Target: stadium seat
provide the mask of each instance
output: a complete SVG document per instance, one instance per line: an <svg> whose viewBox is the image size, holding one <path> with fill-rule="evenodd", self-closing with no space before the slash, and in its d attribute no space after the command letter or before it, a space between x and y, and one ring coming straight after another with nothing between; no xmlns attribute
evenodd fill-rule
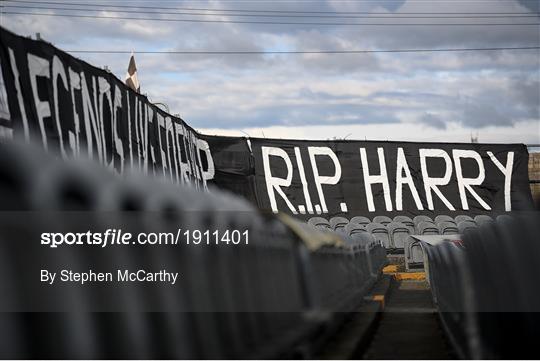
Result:
<svg viewBox="0 0 540 361"><path fill-rule="evenodd" d="M392 219L386 216L375 216L373 219L373 223L378 223L382 224L386 226L393 221L392 220Z"/></svg>
<svg viewBox="0 0 540 361"><path fill-rule="evenodd" d="M465 220L458 223L458 226L457 224L459 234L463 234L469 230L473 230L477 228L477 224L474 222L469 221Z"/></svg>
<svg viewBox="0 0 540 361"><path fill-rule="evenodd" d="M406 270L410 270L412 267L416 267L423 266L424 261L424 257L422 248L420 242L416 240L412 237L408 237L405 241L404 249L405 257L405 262Z"/></svg>
<svg viewBox="0 0 540 361"><path fill-rule="evenodd" d="M360 234L364 233L365 234L369 234L365 227L363 225L351 223L348 223L344 228L345 234L351 236L355 235L356 234Z"/></svg>
<svg viewBox="0 0 540 361"><path fill-rule="evenodd" d="M478 226L480 226L484 224L494 222L493 218L491 216L487 215L478 215L474 217L474 220Z"/></svg>
<svg viewBox="0 0 540 361"><path fill-rule="evenodd" d="M369 218L362 216L354 216L350 221L350 223L360 224L366 226L370 223L371 223L371 220Z"/></svg>
<svg viewBox="0 0 540 361"><path fill-rule="evenodd" d="M467 215L459 215L455 217L455 223L457 224L462 221L470 221L474 222L474 219L471 217Z"/></svg>
<svg viewBox="0 0 540 361"><path fill-rule="evenodd" d="M390 236L391 242L395 249L396 248L403 249L405 244L405 240L408 238L411 233L410 229L406 225L402 223L395 222L391 222L387 227L388 228L388 232Z"/></svg>
<svg viewBox="0 0 540 361"><path fill-rule="evenodd" d="M431 222L427 221L423 221L419 223L418 227L418 231L419 235L439 235L439 230L435 224Z"/></svg>
<svg viewBox="0 0 540 361"><path fill-rule="evenodd" d="M390 239L388 232L388 229L383 225L379 223L370 223L366 228L368 232L372 234L377 241L385 248L387 248L387 249L392 247Z"/></svg>
<svg viewBox="0 0 540 361"><path fill-rule="evenodd" d="M395 222L401 223L407 226L407 227L410 231L412 235L413 234L415 233L415 229L413 221L410 217L406 216L395 216L393 220Z"/></svg>
<svg viewBox="0 0 540 361"><path fill-rule="evenodd" d="M459 231L457 225L453 222L448 222L444 221L439 223L438 224L439 231L441 235L448 235L459 234Z"/></svg>
<svg viewBox="0 0 540 361"><path fill-rule="evenodd" d="M441 224L443 222L450 222L456 225L456 223L453 218L447 215L437 215L434 220L437 225Z"/></svg>
<svg viewBox="0 0 540 361"><path fill-rule="evenodd" d="M421 215L420 215L413 218L413 222L416 227L422 222L430 222L434 224L435 224L431 218L427 216Z"/></svg>
<svg viewBox="0 0 540 361"><path fill-rule="evenodd" d="M510 215L502 214L497 216L496 219L497 222L501 222L512 221L512 217Z"/></svg>
<svg viewBox="0 0 540 361"><path fill-rule="evenodd" d="M321 217L313 217L308 220L308 224L309 224L321 230L332 230L332 228L329 222L325 219Z"/></svg>
<svg viewBox="0 0 540 361"><path fill-rule="evenodd" d="M415 227L415 234L421 234L420 231L419 227L420 223L425 222L429 222L433 224L434 226L434 221L428 216L422 215L418 215L413 218L413 222Z"/></svg>
<svg viewBox="0 0 540 361"><path fill-rule="evenodd" d="M372 247L376 245L379 246L379 242L363 227L359 225L352 225L350 224L345 227L352 233L348 236L356 242L363 245L368 245Z"/></svg>
<svg viewBox="0 0 540 361"><path fill-rule="evenodd" d="M348 219L343 217L332 217L329 222L332 229L336 231L343 231L344 227L349 223Z"/></svg>
<svg viewBox="0 0 540 361"><path fill-rule="evenodd" d="M350 237L360 243L364 245L366 253L366 262L370 271L371 276L374 282L375 281L383 268L387 261L385 249L380 245L379 241L376 240L373 235L367 232L364 228L359 225L352 225L350 224L346 227L359 227L364 230L357 233L352 233Z"/></svg>

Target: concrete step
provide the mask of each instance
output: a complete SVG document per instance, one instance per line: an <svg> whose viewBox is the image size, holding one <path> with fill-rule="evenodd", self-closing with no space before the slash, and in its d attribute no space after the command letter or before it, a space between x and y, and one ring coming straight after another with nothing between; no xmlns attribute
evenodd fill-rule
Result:
<svg viewBox="0 0 540 361"><path fill-rule="evenodd" d="M447 341L440 326L437 312L433 304L429 288L425 281L409 280L399 280L393 279L386 300L386 306L382 314L377 328L373 336L371 343L362 357L366 359L449 359L454 358Z"/></svg>

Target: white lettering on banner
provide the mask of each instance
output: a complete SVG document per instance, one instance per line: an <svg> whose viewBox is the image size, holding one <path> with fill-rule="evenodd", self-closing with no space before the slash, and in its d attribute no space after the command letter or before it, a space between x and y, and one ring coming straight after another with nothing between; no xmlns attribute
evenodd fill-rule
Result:
<svg viewBox="0 0 540 361"><path fill-rule="evenodd" d="M299 147L295 147L294 150L297 163L300 175L304 196L306 203L307 211L310 215L314 213L313 207L308 189L308 184L306 179L305 170L303 164Z"/></svg>
<svg viewBox="0 0 540 361"><path fill-rule="evenodd" d="M147 158L146 163L146 171L148 171L148 166L150 160L151 162L153 170L155 167L155 158L153 146L149 136L149 132L148 128L152 129L154 120L154 110L151 106L147 105L147 118L145 126L146 130L145 132L146 152L147 152L146 157Z"/></svg>
<svg viewBox="0 0 540 361"><path fill-rule="evenodd" d="M69 143L73 153L76 157L80 155L80 119L76 109L75 94L75 90L81 90L81 83L79 74L68 68L69 75L70 81L70 90L72 101L73 114L74 122L75 133L69 131Z"/></svg>
<svg viewBox="0 0 540 361"><path fill-rule="evenodd" d="M128 139L129 148L130 160L130 168L133 169L133 147L132 143L131 126L132 123L131 116L130 94L130 90L126 90L127 107L127 111Z"/></svg>
<svg viewBox="0 0 540 361"><path fill-rule="evenodd" d="M63 64L60 59L54 55L52 63L52 75L53 95L53 99L55 112L57 133L59 138L59 147L61 156L65 159L67 156L64 147L62 128L60 122L60 114L58 92L58 78L60 78L65 89L68 90L68 85L66 72Z"/></svg>
<svg viewBox="0 0 540 361"><path fill-rule="evenodd" d="M153 142L148 141L152 165L152 175L154 176L158 175L156 174L157 166L157 160L155 152L155 150ZM152 114L153 115L148 117L148 122L150 129L154 129L154 118L153 114ZM156 112L156 117L157 119L158 112ZM153 113L153 109L152 112Z"/></svg>
<svg viewBox="0 0 540 361"><path fill-rule="evenodd" d="M318 193L322 210L322 213L328 213L328 211L324 194L322 187L322 184L333 185L337 184L340 180L341 176L341 166L337 157L333 151L328 147L308 147L308 151L313 171L314 180ZM334 164L335 172L333 176L320 176L318 168L316 162L316 156L328 156L332 160Z"/></svg>
<svg viewBox="0 0 540 361"><path fill-rule="evenodd" d="M407 184L408 185L418 210L422 210L424 209L422 204L416 187L413 180L404 152L403 148L399 147L397 153L397 158L396 181L396 193L395 198L396 206L396 210L400 211L404 210L402 205L403 201L402 192L403 185ZM406 174L403 177L403 172Z"/></svg>
<svg viewBox="0 0 540 361"><path fill-rule="evenodd" d="M113 109L112 118L112 123L111 125L112 129L112 133L114 148L116 152L120 159L119 170L120 174L123 174L124 170L124 159L125 161L124 153L123 142L118 133L118 128L119 122L118 115L118 111L122 109L122 94L118 86L115 86ZM112 157L111 164L110 166L114 169L115 166L114 157Z"/></svg>
<svg viewBox="0 0 540 361"><path fill-rule="evenodd" d="M11 120L11 118L8 101L3 72L2 70L3 68L1 62L0 63L0 118L7 120Z"/></svg>
<svg viewBox="0 0 540 361"><path fill-rule="evenodd" d="M99 122L102 128L100 133L101 135L101 143L103 147L103 164L107 166L111 166L107 158L107 154L105 134L105 116L104 112L105 108L105 101L108 100L108 108L111 118L113 118L113 104L112 100L111 87L108 81L102 77L98 77L98 108ZM111 153L111 157L114 158L112 155Z"/></svg>
<svg viewBox="0 0 540 361"><path fill-rule="evenodd" d="M199 159L199 163L202 169L202 165L201 152L205 155L207 162L208 166L208 170L202 170L202 175L205 188L208 181L214 179L215 173L215 169L213 160L209 144L204 140L197 138L197 144L198 152L197 152Z"/></svg>
<svg viewBox="0 0 540 361"><path fill-rule="evenodd" d="M439 189L438 186L446 185L450 182L452 171L452 166L450 157L447 152L441 149L419 149L422 176L429 210L434 210L434 204L432 194L433 191L450 210L455 211L453 206L446 198ZM432 177L429 176L427 168L427 158L442 158L445 162L446 167L444 176L442 178Z"/></svg>
<svg viewBox="0 0 540 361"><path fill-rule="evenodd" d="M142 123L140 124L141 130L141 139L143 154L142 152L143 166L143 171L145 175L148 174L148 169L150 153L150 144L149 140L148 131L149 124L151 124L153 119L154 114L154 110L147 103L145 106L146 111L145 112L146 118L141 119Z"/></svg>
<svg viewBox="0 0 540 361"><path fill-rule="evenodd" d="M27 55L30 81L36 109L37 116L42 138L43 145L46 150L48 149L47 136L45 128L44 119L51 116L50 106L48 101L43 101L39 98L37 82L37 77L44 77L50 80L49 64L51 63L45 59L29 53Z"/></svg>
<svg viewBox="0 0 540 361"><path fill-rule="evenodd" d="M135 141L136 151L137 169L141 171L141 146L139 141L140 137L139 130L139 119L141 112L141 105L139 101L137 96L135 96L134 101L134 117L133 121L135 133L135 135L136 143Z"/></svg>
<svg viewBox="0 0 540 361"><path fill-rule="evenodd" d="M197 186L201 186L206 187L206 182L204 181L202 164L200 157L200 151L198 147L198 139L194 132L188 130L190 137L190 142L192 150L192 157L193 161L192 163L195 169L197 182L196 181Z"/></svg>
<svg viewBox="0 0 540 361"><path fill-rule="evenodd" d="M144 109L144 113L140 112L138 121L136 125L139 129L138 136L138 143L140 146L139 150L140 168L145 175L149 174L148 173L148 119L151 111L147 105L143 105L142 102L139 102L139 110Z"/></svg>
<svg viewBox="0 0 540 361"><path fill-rule="evenodd" d="M514 152L508 152L507 157L506 166L503 166L493 153L489 151L487 153L492 161L503 174L505 178L504 188L505 208L506 211L511 211L511 194L510 196L511 188L511 181L513 169L514 157Z"/></svg>
<svg viewBox="0 0 540 361"><path fill-rule="evenodd" d="M180 182L182 175L181 171L179 174L178 166L180 161L176 150L177 148L177 143L175 139L173 124L170 117L166 117L165 120L166 142L166 146L167 152L169 159L169 164L174 165L174 175L173 170L171 165L171 180L173 181ZM171 160L171 151L173 156L173 160Z"/></svg>
<svg viewBox="0 0 540 361"><path fill-rule="evenodd" d="M292 164L287 152L280 148L276 147L261 147L263 164L266 186L272 211L277 214L278 210L275 193L276 192L281 196L293 214L299 214L291 203L283 191L281 187L289 187L291 184L293 173ZM286 178L280 178L272 176L272 170L270 166L270 156L278 157L283 159L287 168L287 173Z"/></svg>
<svg viewBox="0 0 540 361"><path fill-rule="evenodd" d="M190 170L190 175L200 180L200 176L197 169L195 158L195 151L193 145L192 137L190 133L184 130L184 126L180 126L184 134L182 138L182 142L186 153L186 159L189 165L188 169ZM191 158L194 161L190 161ZM196 184L197 187L197 183Z"/></svg>
<svg viewBox="0 0 540 361"><path fill-rule="evenodd" d="M469 210L466 192L467 191L473 196L484 209L491 210L491 208L476 192L472 187L474 185L481 185L485 178L485 170L481 156L477 152L470 150L458 150L454 149L452 153L455 165L456 176L463 210ZM475 178L465 178L462 173L461 158L469 158L475 160L478 166L478 176Z"/></svg>
<svg viewBox="0 0 540 361"><path fill-rule="evenodd" d="M414 201L413 208L435 210L434 194L451 211L457 210L440 188L449 184L452 180L453 165L455 167L455 182L461 203L460 210L470 210L470 199L475 199L483 209L488 211L492 209L487 200L481 197L477 187L482 185L486 178L486 168L480 153L473 150L451 149L447 151L440 149L418 149L420 167L418 179L414 178L404 148L397 146L395 182L395 198L390 187L391 180L388 174L384 147L377 147L377 159L379 163L379 174L370 173L369 160L366 148L359 148L367 206L367 211L376 212L373 184L382 184L386 211L403 211L403 190L407 186ZM330 147L307 147L314 178L307 179L302 159L301 147L294 147L295 167L291 156L284 149L277 147L261 146L266 187L273 213L279 212L276 193L280 196L293 214L325 214L338 211L349 213L345 202L327 204L322 185L336 185L341 181L342 169L339 159ZM504 195L506 211L511 210L510 194L514 152L509 152L505 166L490 152L486 152L505 177ZM289 190L297 170L306 204L292 205ZM321 162L317 163L317 156L326 156L331 159L335 169L332 176L321 176ZM279 168L270 167L270 156L279 157L284 161L287 173L283 178L277 177L272 172ZM428 169L428 160L432 158L437 158L444 162L442 166L443 175L439 177L433 176L435 169ZM313 181L321 202L312 202L308 188ZM478 171L474 171L473 167L464 168L463 159L470 159L476 162ZM427 200L423 203L416 185L422 184ZM332 173L332 165L323 170ZM339 194L336 199L344 199L345 194ZM300 196L299 190L296 192L295 199ZM394 209L392 199L396 199ZM300 185L295 183L294 189Z"/></svg>
<svg viewBox="0 0 540 361"><path fill-rule="evenodd" d="M25 140L28 141L30 140L29 129L28 122L21 89L19 72L17 66L14 53L12 49L8 48L9 55L10 59L10 63L14 79L15 87L17 94L17 99L21 114L23 126Z"/></svg>
<svg viewBox="0 0 540 361"><path fill-rule="evenodd" d="M175 157L177 154L178 160L177 164L181 165L180 166L180 181L183 183L187 183L191 174L191 165L188 158L188 147L186 143L186 136L184 127L180 124L174 124L175 135L174 140L176 146ZM185 158L185 163L182 159L182 153L184 154ZM182 152L183 148L184 152Z"/></svg>
<svg viewBox="0 0 540 361"><path fill-rule="evenodd" d="M166 177L168 169L170 170L169 175L172 179L172 170L170 166L170 158L168 152L165 152L164 149L162 135L162 129L165 129L165 118L158 112L157 116L158 126L158 140L161 157L161 160L163 176ZM166 133L165 136L166 138Z"/></svg>
<svg viewBox="0 0 540 361"><path fill-rule="evenodd" d="M103 150L101 142L101 129L98 122L99 117L97 113L98 112L96 104L97 100L94 91L94 99L91 97L86 76L83 71L81 73L82 101L86 135L88 151L88 155L92 160L94 157L93 153L94 143L94 138L96 143L96 148L98 152L98 160L102 165L104 160L102 149ZM95 89L95 77L92 77L92 88Z"/></svg>
<svg viewBox="0 0 540 361"><path fill-rule="evenodd" d="M190 160L192 175L196 180L195 185L198 189L201 185L202 177L202 170L201 172L200 162L198 162L198 158L197 153L198 152L197 145L196 137L193 132L181 125L184 130L185 135L184 136L184 143L188 142L187 143L187 149L189 149L189 155L186 159Z"/></svg>
<svg viewBox="0 0 540 361"><path fill-rule="evenodd" d="M365 148L360 148L360 152L366 197L369 211L374 213L375 209L373 195L371 185L379 183L383 185L383 191L386 209L388 211L392 211L392 204L389 184L386 167L384 152L384 148L380 147L377 150L379 160L380 174L378 175L371 175L369 172L369 167L366 150Z"/></svg>

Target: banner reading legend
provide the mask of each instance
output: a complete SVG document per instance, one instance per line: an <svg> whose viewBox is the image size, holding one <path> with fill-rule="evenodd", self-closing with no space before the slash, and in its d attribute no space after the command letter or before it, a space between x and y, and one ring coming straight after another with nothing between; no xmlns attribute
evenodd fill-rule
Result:
<svg viewBox="0 0 540 361"><path fill-rule="evenodd" d="M203 189L207 189L207 182L214 177L214 167L209 144L181 119L166 113L154 105L144 96L133 91L112 74L73 57L47 43L18 36L0 28L0 134L5 137L25 139L42 145L44 149L54 152L65 158L83 156L94 160L121 173L127 168L135 168L147 174L160 175L180 184L192 184Z"/></svg>

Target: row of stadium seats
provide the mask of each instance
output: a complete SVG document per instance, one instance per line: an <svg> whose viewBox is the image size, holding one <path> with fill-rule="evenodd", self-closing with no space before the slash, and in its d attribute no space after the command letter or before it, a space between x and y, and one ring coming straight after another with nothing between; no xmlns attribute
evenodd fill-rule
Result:
<svg viewBox="0 0 540 361"><path fill-rule="evenodd" d="M435 245L421 244L427 256L428 278L435 303L438 308L444 328L460 357L466 359L526 359L538 357L537 330L540 323L540 290L537 285L540 278L540 270L537 263L540 258L540 244L537 239L540 232L539 211L514 213L511 217L502 217L481 227L475 232L466 232L460 241L446 242Z"/></svg>
<svg viewBox="0 0 540 361"><path fill-rule="evenodd" d="M362 233L370 233L385 249L404 249L407 238L411 235L445 235L462 234L468 230L495 221L490 215L478 215L473 218L466 215L459 215L454 218L447 215L438 215L433 219L428 216L423 215L419 215L412 218L405 216L397 216L392 219L386 216L375 216L372 221L368 217L356 216L349 220L344 217L334 217L327 220L321 217L313 217L308 220L308 224L322 230L331 230L349 236ZM499 215L496 219L504 219L508 215Z"/></svg>
<svg viewBox="0 0 540 361"><path fill-rule="evenodd" d="M0 219L0 358L89 359L103 358L112 359L200 359L312 357L320 346L322 333L342 322L343 316L357 307L379 276L386 259L384 250L374 241L330 235L310 229L303 234L302 223L286 222L261 213L250 204L234 196L216 190L205 192L135 175L124 178L85 162L66 162L53 159L24 145L1 143L0 148L0 205L3 215ZM53 231L72 232L77 229L92 230L120 229L125 232L157 232L183 230L249 230L249 243L237 245L221 242L148 246L83 247L71 246L48 248L38 245L39 233ZM53 266L76 270L124 267L179 270L180 278L175 287L74 286L50 288L32 283L41 268Z"/></svg>

